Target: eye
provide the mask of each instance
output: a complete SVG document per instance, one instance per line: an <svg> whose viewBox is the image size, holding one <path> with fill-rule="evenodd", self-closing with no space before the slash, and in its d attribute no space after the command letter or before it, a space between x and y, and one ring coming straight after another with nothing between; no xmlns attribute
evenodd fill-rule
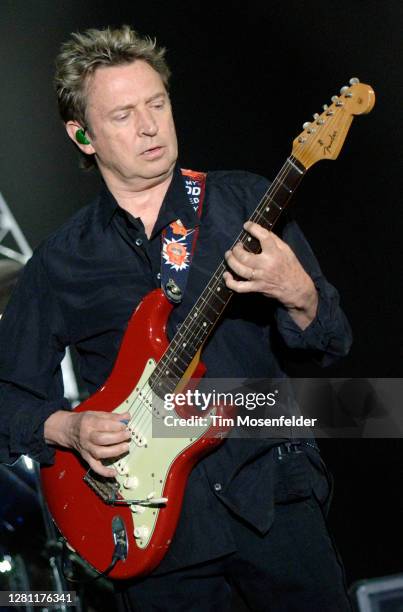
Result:
<svg viewBox="0 0 403 612"><path fill-rule="evenodd" d="M152 108L158 109L162 109L164 107L165 103L163 100L159 100L161 101L157 101L152 104Z"/></svg>
<svg viewBox="0 0 403 612"><path fill-rule="evenodd" d="M128 118L129 114L127 113L123 115L120 115L116 117L115 118L116 121L123 121Z"/></svg>

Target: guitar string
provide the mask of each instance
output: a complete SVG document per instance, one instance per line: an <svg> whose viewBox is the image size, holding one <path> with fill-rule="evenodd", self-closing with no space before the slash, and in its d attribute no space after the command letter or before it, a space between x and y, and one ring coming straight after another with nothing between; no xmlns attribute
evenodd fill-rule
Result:
<svg viewBox="0 0 403 612"><path fill-rule="evenodd" d="M279 209L277 217L278 218L285 207L279 208L275 199L280 187L286 184L281 179L288 176L290 172L290 163L298 172L298 167L293 166L293 162L298 162L298 158L295 154L302 152L303 147L301 142L301 146L296 145L294 150L287 160L274 180L272 184L264 195L256 210L252 213L250 220L255 222L265 217L263 212L259 211L264 208L272 201ZM144 424L144 420L148 419L148 415L152 415L153 410L144 405L144 400L140 400L139 405L135 413L131 418L128 425L140 427ZM158 362L157 366L162 370L161 363L170 350L173 354L177 351L181 338L179 329ZM225 262L221 262L213 275L213 282L210 287L210 291L215 290L222 282L222 274L226 268ZM205 288L183 323L182 326L188 318L192 321L191 315L196 311L196 315L200 307L200 302L205 300L204 295L209 284ZM190 327L187 329L189 342L202 340L202 329L199 325L196 329L196 334L189 333ZM230 248L232 249L238 241L245 245L244 240L247 239L247 233L243 230ZM145 400L152 398L153 389L150 387L145 396ZM307 170L304 168L297 180L296 187L298 186L300 180ZM221 313L225 308L232 295L232 292L226 300L221 309ZM164 376L162 371L155 382L161 382ZM273 226L277 219L275 219L268 230L271 231ZM128 410L130 411L136 400L133 400ZM334 112L332 122L335 122L337 118ZM144 384L140 391L141 392L147 384L148 379ZM291 190L287 201L292 195L294 190ZM141 417L136 421L137 412ZM269 192L274 184L274 188L272 193ZM219 311L218 316L222 315ZM279 185L275 185L276 181Z"/></svg>
<svg viewBox="0 0 403 612"><path fill-rule="evenodd" d="M298 146L298 140L295 148L262 198L260 203L250 217L250 221L258 221L265 218L265 213L269 213L271 203L278 207L278 213L268 229L271 232L274 225L288 203L303 176L306 172L307 168L300 162L304 170L300 170L301 174L297 179L294 187L290 192L283 207L279 207L275 200L275 198L281 186L286 186L282 179L288 177L291 171L290 164L297 172L299 167L293 164L299 161L295 154L303 152L303 146ZM134 414L129 421L128 426L136 424L140 428L146 419L150 423L149 417L154 412L152 407L150 412L147 406L144 409L144 401L141 400ZM170 350L174 354L176 354L180 341L180 327L177 332L159 360L156 366L162 369L161 364L163 360L167 355ZM216 270L213 275L213 282L209 291L215 291L222 282L222 275L226 268L225 261L222 261ZM204 296L210 284L210 281L181 325L190 317L191 323L193 319L191 316L194 310L197 313L200 307L200 302L208 302ZM239 241L245 246L245 241L248 235L246 231L242 230L231 247L231 250ZM190 334L189 341L195 339L202 344L203 339L200 335L202 329L199 325L195 335ZM221 312L216 313L219 317L234 293L231 292L221 307ZM125 456L121 461L127 463L128 457L132 458L135 450L138 448L136 444L134 449L130 448L129 455ZM145 395L146 398L152 397L153 390L149 384L149 389ZM332 119L330 123L337 122L337 113L333 111ZM139 391L142 392L148 383L150 376ZM130 412L136 400L133 400L128 410ZM162 371L159 376L160 381L163 377ZM136 421L136 417L139 413L140 418ZM132 447L133 438L129 446ZM266 209L269 203L269 210ZM328 110L332 109L332 105ZM203 304L201 308L203 311Z"/></svg>
<svg viewBox="0 0 403 612"><path fill-rule="evenodd" d="M276 203L274 198L277 194L281 186L285 185L285 181L280 180L289 175L291 170L290 165L297 161L294 156L290 156L286 161L283 167L263 197L257 208L252 214L250 220L253 221L258 221L262 219L268 211L263 210L271 200L278 209L277 219L285 207L281 207ZM150 399L153 389L149 389L140 402L135 414L131 419L129 424L138 428L145 424L144 422L152 412L144 402ZM221 262L213 276L214 280L210 290L215 289L222 283L222 273L226 268L224 262ZM204 332L199 325L195 334L188 333L189 342L191 345L195 338L198 342L202 337ZM174 338L157 364L160 364L170 348L172 353L175 353L182 338L178 338L175 348ZM193 310L198 311L199 309L198 303L202 300L207 286L186 318L191 317ZM235 241L233 245L248 238L248 234L243 230ZM166 376L161 372L160 376L156 378L155 382L158 382ZM223 311L232 294L231 292L223 306ZM140 418L136 420L136 413L139 413ZM301 175L298 179L302 178L303 172L301 170ZM293 192L292 189L289 195L290 198ZM147 381L140 391L143 391ZM131 403L130 410L134 402ZM138 409L143 407L143 411ZM190 325L187 329L190 331Z"/></svg>
<svg viewBox="0 0 403 612"><path fill-rule="evenodd" d="M271 185L268 190L264 195L256 210L255 210L250 219L252 221L258 221L264 217L264 213L259 213L259 210L264 208L271 199L278 208L276 201L275 203L274 197L278 192L278 188L273 190L273 194L268 195L271 190ZM272 184L273 186L278 181L282 186L284 182L280 180L290 172L290 168L287 168L287 162L291 162L291 166L296 160L298 163L298 158L296 158L294 154L291 154L289 158L288 158ZM173 339L161 357L156 367L160 366L161 362L167 354L169 350L175 354L181 339L180 337L176 342L176 347L174 346L176 333ZM222 282L222 273L226 268L226 267L223 261L218 267L213 276L214 280L217 281L215 288ZM198 305L200 301L206 301L203 297L206 291L207 286L203 291L196 303L183 323L187 320L194 310L198 311L199 307ZM330 123L337 121L337 115L342 113L335 113L336 107L333 111L331 116L329 113L334 105L332 105L327 111L327 115L334 117L330 121ZM298 139L293 152L294 153L302 152L303 148L302 143L299 145ZM238 237L231 248L238 242L240 241L244 244L243 240L245 239L245 230ZM195 336L190 335L189 338L190 339L199 341L199 337L201 330L202 332L200 325ZM306 172L306 167L303 172L301 170L301 176L297 179L296 188L298 185L299 181ZM222 311L224 310L232 294L232 292L228 297L221 310ZM147 408L141 413L146 414L151 411ZM136 414L130 420L129 424L133 424ZM278 216L280 215L284 207L280 207ZM270 225L269 232L271 230L276 220ZM152 388L147 393L146 397L152 393ZM143 401L141 401L139 406L144 407ZM293 190L290 191L289 198L293 194ZM132 407L134 402L133 401L129 409L129 411ZM319 128L319 132L326 128ZM162 371L159 378L163 378ZM138 424L139 426L141 423L141 418ZM305 152L306 154L307 147L305 147ZM148 380L142 388L147 384ZM221 313L216 313L220 316ZM217 278L219 274L219 279ZM214 284L212 286L213 289Z"/></svg>
<svg viewBox="0 0 403 612"><path fill-rule="evenodd" d="M264 210L268 204L274 204L278 210L278 214L274 221L268 229L271 230L278 217L280 216L286 205L280 207L275 201L275 197L278 193L280 188L284 188L287 183L281 179L288 178L292 170L297 170L292 164L298 160L292 154L286 161L282 168L262 198L259 204L250 217L251 221L257 222L264 218L269 211ZM151 400L153 389L149 388L140 401L134 415L130 419L128 426L133 428L140 429L153 411L148 408L146 402ZM226 269L225 263L221 262L213 275L213 283L206 286L202 293L183 323L195 312L203 309L203 305L199 305L200 301L206 301L203 297L209 285L211 292L216 290L218 286L222 284L222 274ZM175 354L183 338L178 338L175 344L175 336L161 357L156 367L158 367L166 356L169 350ZM199 325L196 329L196 334L191 332L188 326L188 340L191 345L195 340L198 342L203 339L205 332ZM231 249L240 241L245 247L249 236L247 232L243 229L234 242ZM155 383L161 382L166 376L162 373L156 378ZM226 300L221 310L224 310L233 293L231 293ZM301 176L297 178L296 188L305 171L301 171ZM140 394L148 383L148 379L140 390ZM128 410L129 412L136 400L133 400ZM288 195L287 201L292 196L294 189ZM140 418L136 419L137 414Z"/></svg>
<svg viewBox="0 0 403 612"><path fill-rule="evenodd" d="M143 398L138 401L138 395L144 392L144 388L148 383L148 379L137 392L137 397L126 410L130 412L135 402L138 403L134 414L130 419L128 425L132 433L132 439L130 443L130 453L116 462L122 466L127 467L128 460L132 459L138 447L135 441L135 435L143 436L148 432L153 413L153 409L147 406L147 401L152 403L153 395L152 397L153 390L150 385ZM286 178L290 174L292 167L292 162L296 160L291 156L286 161L275 179L266 192L255 210L250 217L250 221L257 221L264 217L264 210L269 202L275 198L283 182L282 179ZM221 262L213 275L213 283L206 286L196 303L188 315L185 320L192 315L193 311L200 308L200 302L204 300L204 295L208 286L210 285L210 290L215 292L217 287L222 284L222 274L226 268L225 263ZM157 364L160 364L170 349L175 354L182 340L179 329L179 336L175 342L175 338L176 334ZM196 334L188 334L189 342L199 341L202 331L199 326ZM241 239L245 239L247 233L243 229L234 242L231 248ZM232 292L228 297L223 305L222 312L231 298ZM163 377L161 372L160 376L156 378L155 382L158 383ZM278 217L283 210L278 209Z"/></svg>

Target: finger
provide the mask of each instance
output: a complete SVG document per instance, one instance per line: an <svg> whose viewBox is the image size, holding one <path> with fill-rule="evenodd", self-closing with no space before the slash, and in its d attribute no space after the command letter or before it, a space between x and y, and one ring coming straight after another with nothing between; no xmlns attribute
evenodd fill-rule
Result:
<svg viewBox="0 0 403 612"><path fill-rule="evenodd" d="M235 273L239 276L245 279L250 279L253 273L253 267L245 263L241 262L238 256L238 253L234 253L231 251L227 251L225 254L225 258L228 265L234 273Z"/></svg>
<svg viewBox="0 0 403 612"><path fill-rule="evenodd" d="M276 238L278 238L273 232L269 231L258 224L254 222L248 221L243 226L246 231L252 236L258 240L262 247L262 243L271 244L276 244Z"/></svg>
<svg viewBox="0 0 403 612"><path fill-rule="evenodd" d="M130 448L130 443L124 441L123 443L106 446L99 445L95 445L90 443L87 448L87 452L91 455L91 457L97 460L113 458L117 458L123 455L127 454Z"/></svg>
<svg viewBox="0 0 403 612"><path fill-rule="evenodd" d="M98 421L94 423L92 429L95 431L100 432L117 433L122 432L129 431L128 426L129 420L125 421L119 420L120 421L112 420L108 420L104 420Z"/></svg>
<svg viewBox="0 0 403 612"><path fill-rule="evenodd" d="M131 416L130 412L121 413L102 411L87 411L85 414L93 416L98 417L101 419L108 419L116 421L125 420L130 420Z"/></svg>
<svg viewBox="0 0 403 612"><path fill-rule="evenodd" d="M94 429L98 431L111 431L115 432L127 430L127 426L130 421L130 413L126 413L118 415L114 413L89 413L88 419L86 424L89 428Z"/></svg>
<svg viewBox="0 0 403 612"><path fill-rule="evenodd" d="M254 265L257 255L248 250L243 244L239 242L235 246L231 251L227 251L230 253L238 260L242 263L251 267L254 267Z"/></svg>
<svg viewBox="0 0 403 612"><path fill-rule="evenodd" d="M101 461L95 459L89 456L87 462L93 471L100 475L109 478L114 477L118 474L115 469L111 467L104 466Z"/></svg>
<svg viewBox="0 0 403 612"><path fill-rule="evenodd" d="M226 271L223 275L224 280L228 288L238 293L244 293L251 292L256 290L253 281L243 280L239 281L234 279L234 278L230 272Z"/></svg>
<svg viewBox="0 0 403 612"><path fill-rule="evenodd" d="M90 442L95 445L104 446L120 444L129 440L131 440L131 432L127 428L122 431L114 432L100 432L96 431L91 433L89 437Z"/></svg>

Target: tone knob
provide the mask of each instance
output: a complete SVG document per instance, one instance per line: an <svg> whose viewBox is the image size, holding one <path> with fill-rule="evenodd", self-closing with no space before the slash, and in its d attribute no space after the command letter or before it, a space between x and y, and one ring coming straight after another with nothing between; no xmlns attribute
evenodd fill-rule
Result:
<svg viewBox="0 0 403 612"><path fill-rule="evenodd" d="M123 486L125 489L135 489L138 487L139 483L139 481L137 477L135 476L129 476L131 477L127 477L124 481Z"/></svg>

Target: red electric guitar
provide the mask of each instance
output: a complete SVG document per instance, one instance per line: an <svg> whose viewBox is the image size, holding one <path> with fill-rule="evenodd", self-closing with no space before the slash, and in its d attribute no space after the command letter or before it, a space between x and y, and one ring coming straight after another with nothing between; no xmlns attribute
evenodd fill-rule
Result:
<svg viewBox="0 0 403 612"><path fill-rule="evenodd" d="M221 278L226 267L223 260L172 340L169 344L165 332L167 321L172 308L161 290L152 291L139 305L130 319L114 369L104 386L92 396L77 407L77 411L101 411L130 412L131 450L113 463L119 475L112 479L105 479L90 471L78 454L68 450L57 449L55 464L41 470L43 490L54 521L70 547L99 572L106 571L111 578L122 579L146 574L158 565L169 547L178 521L187 478L194 464L221 441L224 433L220 427L212 425L211 414L221 415L221 407L216 407L207 412L207 425L199 427L186 438L153 438L153 421L163 418L162 396L183 389L186 380L200 378L205 370L200 358L202 347L217 320L224 310L232 294ZM335 159L339 154L354 115L368 113L374 105L375 97L371 87L351 78L350 87L344 87L320 115L315 113L313 122L305 124L303 131L293 142L292 152L250 219L271 230L308 168L321 159ZM259 243L243 230L235 242L241 241L251 252L259 252Z"/></svg>

